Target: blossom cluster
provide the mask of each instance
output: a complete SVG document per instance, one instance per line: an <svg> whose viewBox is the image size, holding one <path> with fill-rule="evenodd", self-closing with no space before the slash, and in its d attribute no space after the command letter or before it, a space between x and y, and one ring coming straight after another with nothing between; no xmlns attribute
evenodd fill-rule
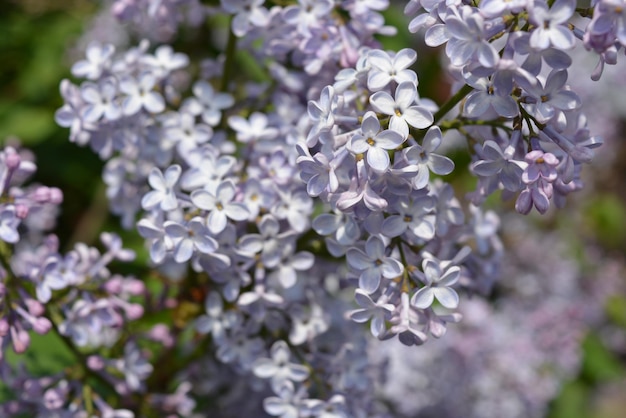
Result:
<svg viewBox="0 0 626 418"><path fill-rule="evenodd" d="M576 42L600 56L600 64L590 77L600 79L604 64L614 64L622 42L621 3L600 0L590 9L576 9L575 1L408 1L409 31L422 33L427 46L442 47L454 94L442 105L419 95L418 55L413 49L385 50L377 39L396 33L383 19L389 0L219 1L207 6L195 0L115 0L110 9L115 17L130 24L131 35L150 36L129 48L93 41L71 69L74 80L61 81L62 106L54 115L58 124L69 129L69 141L92 148L105 162L103 178L111 212L121 218L121 225L146 239L146 278L112 274L107 267L113 261L132 262L135 256L115 234L102 234L103 252L82 243L62 256L56 237L42 235L47 226L28 223L32 212L60 204L62 194L55 188L20 189L19 182L35 166L9 146L2 153L0 234L4 259L0 287L2 351L10 342L17 353L28 349L28 329L43 334L53 329L78 358L80 380L62 374L40 378L0 363L3 379L18 397L1 407L6 414L131 417L149 413L171 416L220 415L299 417L386 417L392 413L375 395L384 371L370 364L360 324L368 323L371 337L414 346L444 335L449 324L461 321L459 307L465 294L487 295L499 275L503 246L498 236L500 219L482 204L495 192L515 200L515 210L522 214L564 206L566 196L582 187L580 172L602 140L590 133L579 96L567 82ZM218 34L224 17L228 21L226 45L210 45L220 52L196 62L194 56L169 44L183 28L190 30L209 20ZM457 195L447 176L465 169L444 154L451 130L466 138L478 186L466 197ZM97 386L108 396L91 393ZM22 224L30 236L22 240Z"/></svg>

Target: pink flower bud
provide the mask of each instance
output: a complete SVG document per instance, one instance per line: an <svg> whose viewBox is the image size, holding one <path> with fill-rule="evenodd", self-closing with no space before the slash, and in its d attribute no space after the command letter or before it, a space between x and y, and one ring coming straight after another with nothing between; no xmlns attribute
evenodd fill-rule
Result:
<svg viewBox="0 0 626 418"><path fill-rule="evenodd" d="M0 318L0 337L4 337L9 331L10 326L6 318Z"/></svg>
<svg viewBox="0 0 626 418"><path fill-rule="evenodd" d="M15 207L15 213L17 217L21 219L25 219L28 216L29 212L29 207L23 204L17 204Z"/></svg>
<svg viewBox="0 0 626 418"><path fill-rule="evenodd" d="M5 162L8 169L12 171L18 168L21 162L21 158L20 155L13 150L11 149L7 149L6 151Z"/></svg>
<svg viewBox="0 0 626 418"><path fill-rule="evenodd" d="M41 204L50 202L50 190L48 187L44 186L40 186L33 192L32 197L36 202Z"/></svg>
<svg viewBox="0 0 626 418"><path fill-rule="evenodd" d="M36 317L42 316L45 310L43 305L38 301L34 299L30 298L29 298L24 301L27 308L30 314Z"/></svg>
<svg viewBox="0 0 626 418"><path fill-rule="evenodd" d="M39 334L42 335L48 333L52 327L52 325L51 321L44 317L38 317L33 323L33 330Z"/></svg>
<svg viewBox="0 0 626 418"><path fill-rule="evenodd" d="M13 349L16 354L21 354L25 352L29 345L30 341L29 334L25 330L21 329L16 329L18 328L14 326L10 328L11 338Z"/></svg>
<svg viewBox="0 0 626 418"><path fill-rule="evenodd" d="M92 370L100 370L104 368L105 364L105 363L102 357L96 355L92 355L87 358L87 366Z"/></svg>
<svg viewBox="0 0 626 418"><path fill-rule="evenodd" d="M50 189L50 202L53 204L57 205L62 203L63 201L63 193L59 188L53 187L51 188Z"/></svg>
<svg viewBox="0 0 626 418"><path fill-rule="evenodd" d="M144 311L143 307L141 305L137 304L129 304L126 308L126 313L127 317L131 320L134 320L139 318L143 315Z"/></svg>

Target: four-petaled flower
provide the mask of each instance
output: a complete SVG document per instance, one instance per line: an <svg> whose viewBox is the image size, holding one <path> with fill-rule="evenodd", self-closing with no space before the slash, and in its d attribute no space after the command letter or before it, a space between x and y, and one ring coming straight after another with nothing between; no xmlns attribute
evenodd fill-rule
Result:
<svg viewBox="0 0 626 418"><path fill-rule="evenodd" d="M397 259L385 255L385 244L378 236L370 236L366 242L365 247L365 252L357 248L352 248L348 250L346 254L348 263L351 267L361 272L359 278L359 287L369 294L374 292L380 287L381 278L391 279L400 276L404 270L404 266Z"/></svg>
<svg viewBox="0 0 626 418"><path fill-rule="evenodd" d="M454 309L458 306L459 300L458 293L451 287L460 279L460 267L456 266L450 266L448 262L438 260L433 257L429 257L424 259L422 263L423 272L415 271L419 278L425 285L416 292L411 299L411 303L416 307L421 309L425 309L431 306L435 298L445 307L450 309Z"/></svg>

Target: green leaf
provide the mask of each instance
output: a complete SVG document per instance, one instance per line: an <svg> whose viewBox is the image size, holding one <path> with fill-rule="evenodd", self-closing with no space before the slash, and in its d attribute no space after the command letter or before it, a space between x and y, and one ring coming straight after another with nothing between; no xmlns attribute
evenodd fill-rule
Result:
<svg viewBox="0 0 626 418"><path fill-rule="evenodd" d="M591 383L596 384L601 382L619 378L624 376L624 367L616 356L606 348L598 336L592 333L588 335L583 342L582 347L584 354L581 376Z"/></svg>

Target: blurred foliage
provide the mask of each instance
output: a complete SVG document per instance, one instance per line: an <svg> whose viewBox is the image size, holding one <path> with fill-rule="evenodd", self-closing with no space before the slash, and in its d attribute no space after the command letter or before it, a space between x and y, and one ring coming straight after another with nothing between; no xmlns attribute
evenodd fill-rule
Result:
<svg viewBox="0 0 626 418"><path fill-rule="evenodd" d="M3 3L3 9L0 15L0 112L0 141L13 136L34 152L39 167L33 181L60 188L64 192L65 200L59 220L58 234L62 242L68 242L77 226L88 228L81 220L98 193L102 194L103 190L98 188L102 163L89 149L78 147L68 141L68 130L57 126L54 120L54 113L63 103L59 90L59 83L64 78L70 78L71 61L68 55L99 5L89 0L15 0Z"/></svg>

